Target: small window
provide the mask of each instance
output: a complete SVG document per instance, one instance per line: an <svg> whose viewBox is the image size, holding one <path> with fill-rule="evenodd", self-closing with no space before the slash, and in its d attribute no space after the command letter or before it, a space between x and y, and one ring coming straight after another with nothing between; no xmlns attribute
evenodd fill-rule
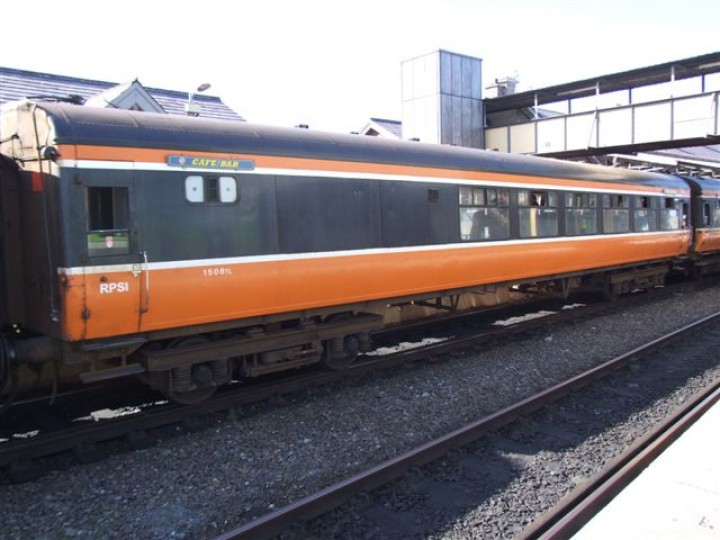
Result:
<svg viewBox="0 0 720 540"><path fill-rule="evenodd" d="M604 194L603 197L603 204L604 208L629 208L629 197L625 195L612 194Z"/></svg>
<svg viewBox="0 0 720 540"><path fill-rule="evenodd" d="M427 192L427 198L428 202L434 203L438 202L440 197L440 193L438 189L428 189Z"/></svg>
<svg viewBox="0 0 720 540"><path fill-rule="evenodd" d="M129 253L129 206L128 201L129 195L128 188L122 187L87 187L86 192L87 224L87 247L89 256L124 254Z"/></svg>
<svg viewBox="0 0 720 540"><path fill-rule="evenodd" d="M185 197L188 202L195 203L211 202L220 203L235 203L238 199L238 191L237 180L232 177L220 176L222 177L193 175L185 178Z"/></svg>
<svg viewBox="0 0 720 540"><path fill-rule="evenodd" d="M197 203L204 202L205 198L203 176L190 176L186 178L185 185L185 192L186 200L190 202Z"/></svg>

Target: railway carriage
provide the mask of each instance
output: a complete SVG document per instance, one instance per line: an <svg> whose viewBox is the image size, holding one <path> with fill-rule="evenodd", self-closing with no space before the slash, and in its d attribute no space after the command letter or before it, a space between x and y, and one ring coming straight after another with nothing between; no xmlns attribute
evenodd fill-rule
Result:
<svg viewBox="0 0 720 540"><path fill-rule="evenodd" d="M720 181L713 179L707 179L695 177L685 177L692 190L692 222L693 238L691 254L692 261L691 270L698 275L720 271Z"/></svg>
<svg viewBox="0 0 720 540"><path fill-rule="evenodd" d="M369 342L369 334L395 320L399 307L416 316L504 301L515 291L531 288L563 292L582 286L602 287L610 294L662 284L671 267L688 254L692 245L690 184L679 177L444 146L250 125L246 123L93 108L63 103L26 101L4 106L0 123L0 197L2 256L0 376L16 382L23 369L56 366L42 371L47 378L78 378L85 383L137 375L179 402L200 401L234 376L255 376L321 361L331 368L346 367ZM718 252L718 243L695 235L695 246ZM716 238L719 225L712 217L704 237ZM693 189L710 188L698 181Z"/></svg>

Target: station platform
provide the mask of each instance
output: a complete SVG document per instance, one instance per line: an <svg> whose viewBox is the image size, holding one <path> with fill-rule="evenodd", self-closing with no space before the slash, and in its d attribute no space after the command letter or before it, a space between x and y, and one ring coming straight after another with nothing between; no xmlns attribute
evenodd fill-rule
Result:
<svg viewBox="0 0 720 540"><path fill-rule="evenodd" d="M675 442L651 463L638 477L617 496L580 531L571 538L575 540L672 539L720 539L720 401L701 417Z"/></svg>

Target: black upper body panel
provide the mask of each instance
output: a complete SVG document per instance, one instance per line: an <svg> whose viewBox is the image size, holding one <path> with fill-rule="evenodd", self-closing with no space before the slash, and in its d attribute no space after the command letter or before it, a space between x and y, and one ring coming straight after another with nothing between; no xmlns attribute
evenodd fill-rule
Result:
<svg viewBox="0 0 720 540"><path fill-rule="evenodd" d="M55 144L68 144L150 148L192 152L236 153L417 166L461 170L480 171L582 180L633 183L678 189L688 187L681 179L672 176L549 159L443 145L381 139L375 137L329 133L303 129L271 127L240 122L130 111L117 109L101 109L62 103L43 103L38 106L47 111L53 119L56 135Z"/></svg>

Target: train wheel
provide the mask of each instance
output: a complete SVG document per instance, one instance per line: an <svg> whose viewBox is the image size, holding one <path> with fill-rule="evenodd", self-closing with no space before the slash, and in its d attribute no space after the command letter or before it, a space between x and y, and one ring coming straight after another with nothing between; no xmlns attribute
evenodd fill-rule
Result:
<svg viewBox="0 0 720 540"><path fill-rule="evenodd" d="M168 378L165 393L169 400L184 405L192 405L197 404L209 398L215 393L217 386L213 380L213 369L209 363L200 363L176 368L167 372ZM204 344L208 340L201 336L193 336L174 341L167 347L172 348L179 348Z"/></svg>
<svg viewBox="0 0 720 540"><path fill-rule="evenodd" d="M360 347L360 342L357 336L352 335L342 338L337 338L330 340L326 343L325 349L321 363L326 367L333 370L340 370L348 368L356 360Z"/></svg>
<svg viewBox="0 0 720 540"><path fill-rule="evenodd" d="M169 400L182 405L195 405L211 397L215 393L217 386L213 385L202 386L189 390L179 390L171 386L169 390L166 394ZM203 368L204 364L199 366L192 366Z"/></svg>

